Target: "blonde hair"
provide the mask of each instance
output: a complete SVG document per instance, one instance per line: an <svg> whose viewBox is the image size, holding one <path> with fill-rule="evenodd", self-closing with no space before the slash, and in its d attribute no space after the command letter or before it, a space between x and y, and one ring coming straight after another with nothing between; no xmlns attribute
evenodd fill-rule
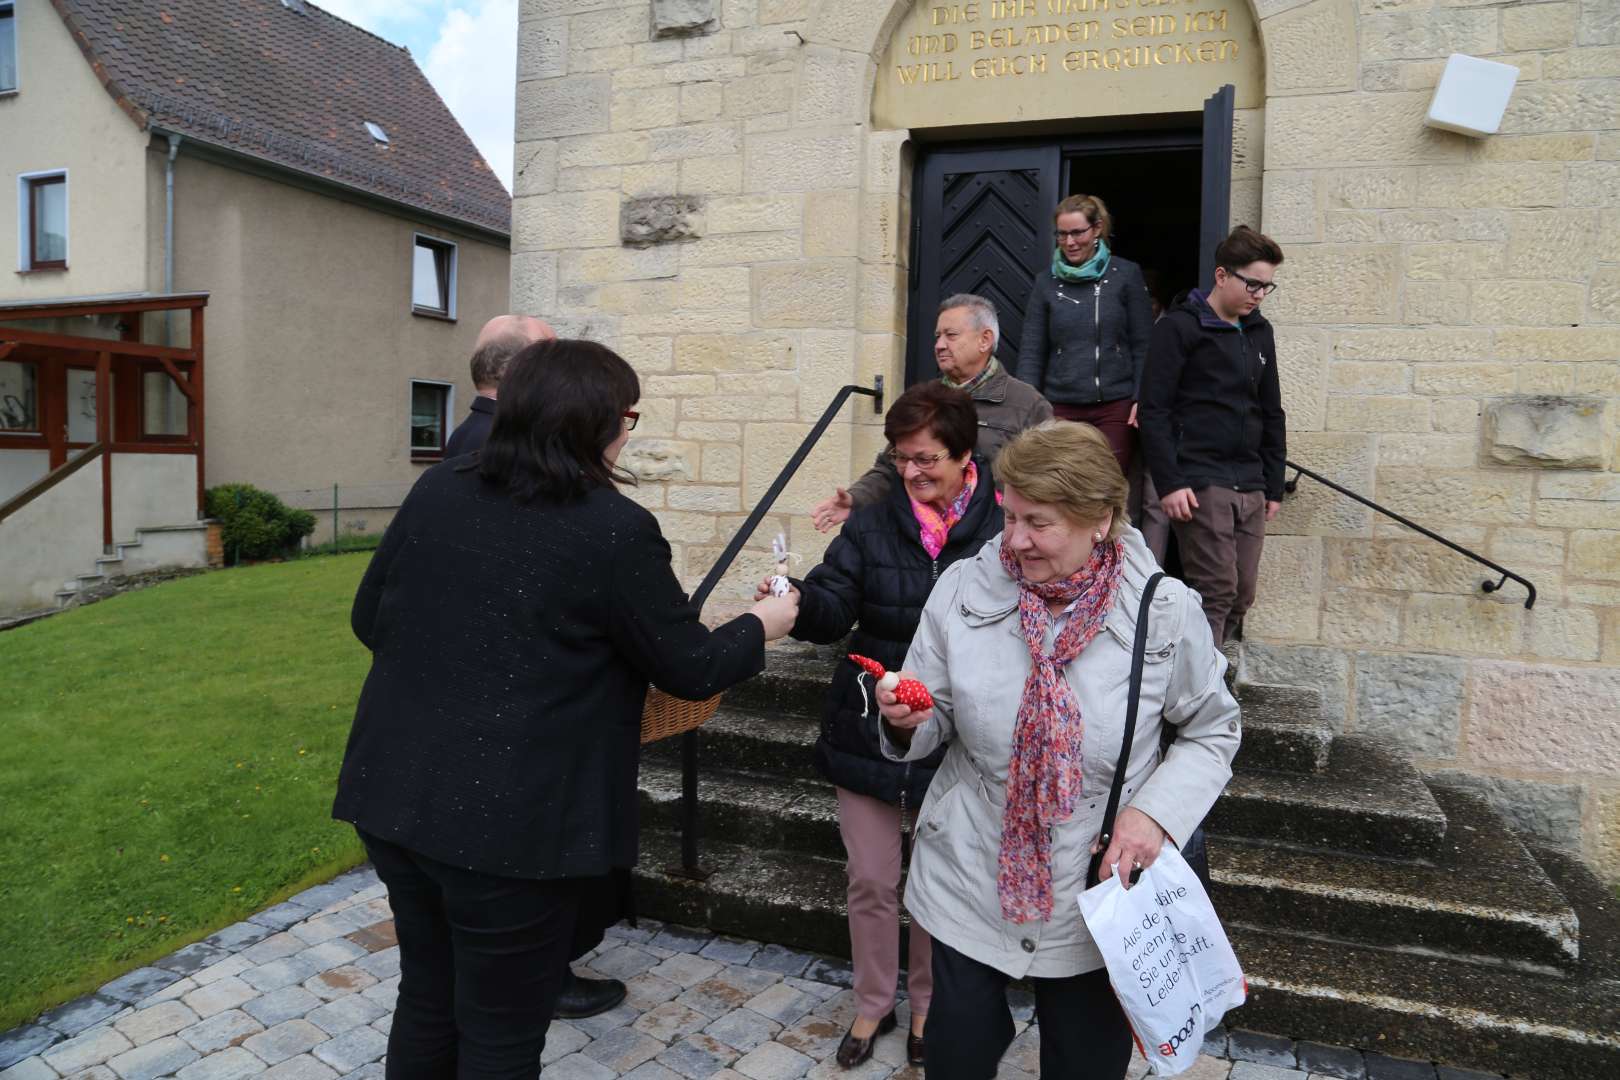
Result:
<svg viewBox="0 0 1620 1080"><path fill-rule="evenodd" d="M993 465L997 481L1031 501L1053 506L1075 523L1087 526L1112 513L1107 539L1116 541L1125 528L1128 485L1108 441L1095 426L1081 422L1051 420L1021 433L1002 448Z"/></svg>
<svg viewBox="0 0 1620 1080"><path fill-rule="evenodd" d="M1061 200L1054 212L1054 224L1060 216L1070 213L1079 213L1085 216L1089 222L1097 227L1098 239L1106 241L1111 237L1111 216L1104 202L1097 196L1081 194L1076 194Z"/></svg>

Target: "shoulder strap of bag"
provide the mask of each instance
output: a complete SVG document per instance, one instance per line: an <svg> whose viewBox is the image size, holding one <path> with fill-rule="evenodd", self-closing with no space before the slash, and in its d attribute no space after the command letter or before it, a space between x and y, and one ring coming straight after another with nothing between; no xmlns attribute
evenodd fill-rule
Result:
<svg viewBox="0 0 1620 1080"><path fill-rule="evenodd" d="M1100 851L1105 852L1111 841L1117 811L1122 795L1138 713L1148 631L1150 605L1159 582L1165 575L1161 570L1151 576L1144 587L1137 615L1128 692L1127 708L1122 745L1105 811L1100 839ZM1094 860L1094 865L1100 866L1101 853Z"/></svg>

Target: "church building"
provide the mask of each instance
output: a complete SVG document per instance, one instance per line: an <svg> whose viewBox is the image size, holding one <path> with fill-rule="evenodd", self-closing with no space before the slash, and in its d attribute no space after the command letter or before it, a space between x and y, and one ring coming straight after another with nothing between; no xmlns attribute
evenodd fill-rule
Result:
<svg viewBox="0 0 1620 1080"><path fill-rule="evenodd" d="M1054 205L1074 192L1101 196L1113 212L1113 250L1153 272L1169 294L1208 282L1214 243L1240 222L1267 232L1287 253L1264 312L1275 326L1291 461L1511 572L1510 578L1305 475L1268 528L1257 604L1244 628L1248 680L1318 688L1337 732L1384 737L1405 750L1426 778L1482 794L1525 835L1573 850L1610 883L1620 879L1620 316L1620 6L1612 0L649 0L522 0L513 217L512 305L618 348L642 376L641 419L625 459L643 481L634 496L658 513L684 579L695 585L842 385L897 389L935 375L930 339L939 298L966 290L988 295L1001 311L1001 360L1012 362L1031 280L1052 259ZM852 397L710 601L714 609L748 599L779 527L811 564L829 539L811 528L809 508L861 473L883 446L881 414ZM1493 131L1444 130L1428 120L1452 56L1490 62L1508 101Z"/></svg>

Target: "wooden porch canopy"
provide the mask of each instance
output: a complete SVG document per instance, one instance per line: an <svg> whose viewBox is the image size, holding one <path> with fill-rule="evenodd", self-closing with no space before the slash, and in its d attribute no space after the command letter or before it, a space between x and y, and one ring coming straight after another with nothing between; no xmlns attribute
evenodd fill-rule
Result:
<svg viewBox="0 0 1620 1080"><path fill-rule="evenodd" d="M0 396L0 453L13 450L45 451L49 457L47 474L0 507L0 521L97 457L101 461L104 510L104 543L111 544L112 455L119 453L177 453L197 456L197 513L204 513L204 313L208 292L160 295L144 294L0 303L0 362L9 364L16 379L32 386L31 401L20 395ZM162 388L164 374L185 398L185 426L149 422L152 387ZM184 313L188 321L173 335L187 343L183 346L149 343L142 338L147 314L162 313L166 321ZM88 336L38 327L83 317L116 317L117 338ZM94 436L73 421L88 419L87 408L77 418L70 416L70 384L89 391L93 372Z"/></svg>

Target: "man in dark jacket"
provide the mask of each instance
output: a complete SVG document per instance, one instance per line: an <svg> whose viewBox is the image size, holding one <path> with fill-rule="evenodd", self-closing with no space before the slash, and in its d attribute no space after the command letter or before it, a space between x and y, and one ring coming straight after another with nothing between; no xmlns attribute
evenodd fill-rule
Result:
<svg viewBox="0 0 1620 1080"><path fill-rule="evenodd" d="M1277 287L1274 278L1284 254L1274 241L1246 226L1239 226L1217 247L1213 286L1207 294L1196 289L1154 325L1139 405L1141 440L1153 481L1176 534L1187 583L1198 591L1216 642L1240 636L1242 619L1254 600L1265 525L1277 513L1284 489L1285 427L1272 326L1258 311L1262 299Z"/></svg>
<svg viewBox="0 0 1620 1080"><path fill-rule="evenodd" d="M948 297L939 307L933 351L943 385L966 391L972 397L978 416L978 436L974 453L992 465L1002 446L1023 430L1053 418L1053 408L1035 388L1013 377L994 357L1000 333L996 309L988 299L966 292ZM844 522L853 508L882 502L891 488L900 487L899 476L884 452L879 455L874 465L847 489L839 487L832 496L812 508L812 522L817 530L825 533Z"/></svg>
<svg viewBox="0 0 1620 1080"><path fill-rule="evenodd" d="M532 316L510 314L494 317L481 329L470 364L471 376L477 393L471 404L469 414L453 432L447 442L444 457L449 458L475 452L483 447L492 425L500 381L510 360L528 346L538 341L554 339L557 335L549 324Z"/></svg>

